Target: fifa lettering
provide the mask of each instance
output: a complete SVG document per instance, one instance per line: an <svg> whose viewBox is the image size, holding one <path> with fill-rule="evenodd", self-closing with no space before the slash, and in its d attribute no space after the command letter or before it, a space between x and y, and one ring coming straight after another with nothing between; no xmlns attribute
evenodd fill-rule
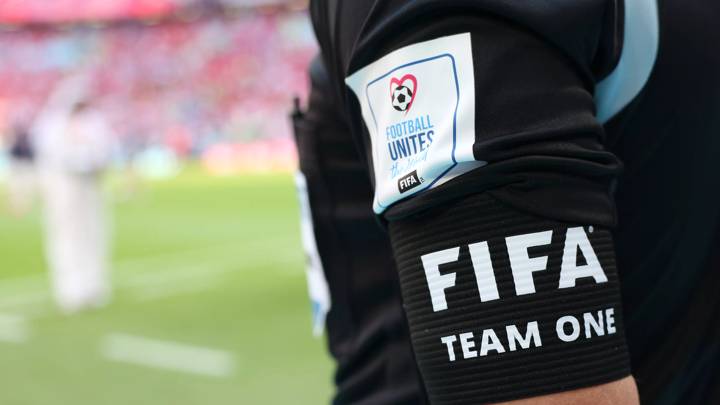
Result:
<svg viewBox="0 0 720 405"><path fill-rule="evenodd" d="M420 185L422 181L417 175L417 171L414 171L404 176L398 180L398 189L401 194Z"/></svg>
<svg viewBox="0 0 720 405"><path fill-rule="evenodd" d="M575 287L577 279L592 278L597 284L606 283L608 279L586 234L582 227L567 228L560 270L558 289ZM505 241L515 288L516 296L534 294L536 290L533 276L535 272L547 271L548 256L529 257L528 249L551 244L553 230L507 237ZM440 273L439 266L458 261L460 246L424 255L421 258L434 312L447 310L446 290L456 286L456 273ZM496 278L487 242L481 242L468 245L474 273L476 277L478 294L481 302L500 299ZM579 266L576 259L579 250L585 259L585 264ZM407 176L400 180L408 180Z"/></svg>

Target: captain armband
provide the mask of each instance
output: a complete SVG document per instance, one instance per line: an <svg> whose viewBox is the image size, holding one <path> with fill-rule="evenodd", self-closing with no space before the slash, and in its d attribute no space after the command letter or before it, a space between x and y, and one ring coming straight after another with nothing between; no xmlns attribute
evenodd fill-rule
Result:
<svg viewBox="0 0 720 405"><path fill-rule="evenodd" d="M538 395L605 383L629 375L628 357L622 327L622 313L611 233L606 229L578 224L566 224L541 219L509 209L488 195L478 194L418 217L391 222L389 226L394 247L413 344L420 369L433 404L485 403Z"/></svg>

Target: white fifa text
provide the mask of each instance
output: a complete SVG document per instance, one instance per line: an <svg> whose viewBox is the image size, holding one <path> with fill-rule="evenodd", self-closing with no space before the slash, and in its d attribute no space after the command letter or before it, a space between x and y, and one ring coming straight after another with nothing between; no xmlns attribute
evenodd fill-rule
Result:
<svg viewBox="0 0 720 405"><path fill-rule="evenodd" d="M567 228L560 270L558 289L574 288L578 279L592 277L597 284L606 283L608 279L601 265L584 229L580 227ZM553 230L507 237L505 239L516 296L536 293L534 273L547 270L548 256L529 257L528 249L551 244ZM446 290L456 286L456 272L440 273L440 267L459 260L460 247L454 247L420 256L422 263L434 312L448 310ZM481 302L499 300L500 296L487 241L468 245L471 260L477 284L478 295ZM585 259L585 264L578 264L577 259L578 249Z"/></svg>

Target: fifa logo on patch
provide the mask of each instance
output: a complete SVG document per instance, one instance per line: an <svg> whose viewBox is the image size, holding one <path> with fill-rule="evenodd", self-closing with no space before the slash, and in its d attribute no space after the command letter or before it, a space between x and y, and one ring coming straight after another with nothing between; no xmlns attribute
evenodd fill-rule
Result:
<svg viewBox="0 0 720 405"><path fill-rule="evenodd" d="M418 186L422 183L421 179L417 176L417 170L415 170L410 173L402 177L398 181L398 189L401 194Z"/></svg>
<svg viewBox="0 0 720 405"><path fill-rule="evenodd" d="M399 78L392 78L390 82L390 89L392 106L396 111L408 113L413 104L415 98L417 94L417 80L415 76L411 74L407 74Z"/></svg>

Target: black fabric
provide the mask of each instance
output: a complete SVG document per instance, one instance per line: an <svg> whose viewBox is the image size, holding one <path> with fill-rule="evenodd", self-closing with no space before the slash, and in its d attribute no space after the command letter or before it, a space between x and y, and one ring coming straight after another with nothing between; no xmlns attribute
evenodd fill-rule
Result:
<svg viewBox="0 0 720 405"><path fill-rule="evenodd" d="M622 26L617 18L621 0L550 0L529 2L522 0L373 0L353 1L331 0L313 0L310 5L316 32L328 64L344 79L348 74L364 65L398 36L421 27L431 21L436 23L445 15L487 15L502 18L533 32L567 56L591 83L594 79L593 70L602 75L612 68L613 62L617 57L618 39Z"/></svg>
<svg viewBox="0 0 720 405"><path fill-rule="evenodd" d="M554 336L554 320L568 314L574 315L611 307L620 313L619 290L612 256L614 247L607 228L615 225L615 209L609 189L620 168L619 160L603 147L604 130L595 120L593 94L572 62L529 31L486 16L449 16L405 35L389 45L391 49L465 31L471 34L475 82L475 132L474 157L488 164L424 193L396 203L383 216L388 221L416 358L432 404L486 403L551 393L613 381L629 375L628 357L621 334L571 345L563 344ZM549 270L562 252L562 241L556 240L548 253L552 258L548 271L537 278L542 293L482 305L475 298L471 267L466 256L450 268L458 272L457 307L447 313L437 314L432 312L420 256L431 251L492 239L495 255L499 254L498 238L552 228L556 237L562 234L563 223L600 226L601 248L613 280L605 285L558 291L557 273ZM443 355L444 348L440 341L441 337L489 328L503 330L507 324L535 321L539 321L544 347L474 360L449 362ZM498 272L508 277L507 259L499 259ZM512 282L506 278L499 288L507 290ZM364 140L370 136L362 130Z"/></svg>
<svg viewBox="0 0 720 405"><path fill-rule="evenodd" d="M378 226L368 202L372 194L366 167L358 155L329 86L328 76L320 60L316 59L311 68L312 89L307 112L296 111L293 117L301 171L306 177L311 210L317 244L330 290L332 305L327 318L328 346L337 363L335 381L337 389L333 403L338 405L349 404L388 405L403 404L412 405L424 403L424 395L410 345L406 320L401 307L397 274L387 235Z"/></svg>
<svg viewBox="0 0 720 405"><path fill-rule="evenodd" d="M478 160L488 161L488 165L417 197L393 206L383 217L392 230L395 223L412 220L421 225L426 212L475 198L482 193L513 212L526 213L549 221L612 226L615 220L613 203L609 193L610 183L619 170L619 161L602 147L603 132L593 116L592 83L578 66L579 62L561 49L552 46L524 26L466 8L444 7L448 3L428 2L429 8L412 8L393 14L404 6L399 4L359 2L335 3L334 28L327 24L315 24L331 81L336 89L329 98L349 103L336 116L345 116L360 154L359 159L371 167L368 136L355 99L339 85L354 65L357 69L391 51L413 43L462 32L471 32L474 59L476 104L476 142L473 152ZM477 387L471 384L465 390L450 383L455 396L465 397L471 403L553 392L610 381L628 375L626 356L620 333L609 339L613 355L591 359L588 372L566 377L564 383L558 378L536 380L520 368L512 378L528 384L510 383L493 392L473 392ZM597 19L586 27L588 38L597 46L602 22L607 19L601 6ZM414 29L399 32L384 17L405 19L412 9ZM439 382L451 378L434 375L421 367L424 384L433 384L433 393L437 395ZM614 281L603 298L603 305L617 305ZM441 234L429 224L423 227L429 240L443 241ZM405 242L401 233L394 233L395 257L400 260L399 251ZM316 2L313 7L314 15L332 10L326 2ZM381 390L367 382L354 382L355 388L371 392ZM414 344L415 355L420 359L430 356L423 345ZM368 299L357 295L357 289L347 304L351 308ZM583 302L574 302L560 308L582 313ZM572 358L573 351L563 353L552 347L550 356ZM353 271L346 271L345 277L335 281L340 284L356 277ZM345 49L356 28L357 46ZM473 228L459 228L459 232L480 236ZM510 357L511 361L524 362L524 352ZM491 378L487 375L470 373L467 378ZM350 369L357 376L365 375L361 367ZM406 311L411 323L417 323L414 312ZM362 24L356 17L364 12L369 14ZM577 364L584 362L583 350L578 351ZM458 327L451 318L446 326L453 329ZM589 69L592 57L581 62ZM324 150L331 155L335 154L328 144ZM444 403L442 394L432 402ZM347 228L348 232L361 232L360 228ZM512 301L504 310L514 311ZM364 278L373 279L373 274L362 274ZM345 182L343 190L355 186ZM318 162L331 159L320 155ZM556 313L543 314L545 320ZM402 285L407 299L408 286ZM372 251L373 260L378 261L376 252ZM505 356L496 367L503 367ZM339 151L351 143L346 141ZM363 353L354 353L362 360Z"/></svg>
<svg viewBox="0 0 720 405"><path fill-rule="evenodd" d="M406 36L396 47L458 32L471 32L474 59L476 104L475 109L476 141L473 152L477 160L486 161L488 165L453 182L391 207L385 214L386 219L392 220L460 196L493 189L496 197L517 208L565 221L583 221L611 226L615 224L614 205L609 192L610 183L620 172L619 160L603 148L603 130L594 117L594 102L591 88L587 86L569 61L532 34L499 20L480 16L449 17Z"/></svg>
<svg viewBox="0 0 720 405"><path fill-rule="evenodd" d="M720 404L720 333L720 293L720 151L720 55L715 46L720 40L720 2L706 0L664 0L659 2L661 39L658 57L653 73L643 93L624 113L606 126L609 148L623 160L626 169L619 180L615 197L618 208L619 225L615 232L628 340L633 371L638 383L643 404Z"/></svg>
<svg viewBox="0 0 720 405"><path fill-rule="evenodd" d="M592 277L579 279L575 287L558 289L567 228L580 226L565 224L521 213L505 206L487 194L479 194L430 210L421 216L390 222L389 228L403 288L404 306L410 321L410 330L419 365L432 404L479 404L527 397L609 382L629 375L629 362L622 329L620 296L611 235L607 229L583 228L607 278L607 282L597 283ZM510 260L525 253L510 249L505 237L552 231L551 244L528 248L529 257L548 257L546 269L533 274L536 293L517 295ZM617 332L584 339L584 335L571 343L561 342L556 332L556 320L567 315L578 317L582 329L582 313L595 313L609 308L619 315L615 320ZM442 274L455 274L455 284L445 291L447 309L434 311L431 303L430 284L424 272L423 256L430 253L460 247L458 261L439 266ZM505 352L491 351L485 356L463 359L456 341L454 362L449 360L448 349L441 341L441 337L452 336L457 340L460 333L474 332L475 350L480 350L481 332L485 329L493 329ZM469 244L487 242L500 299L481 302L477 282L490 283L475 276ZM539 343L524 350L509 351L506 325L516 325L523 334L528 322L539 323ZM571 261L583 266L588 259L574 248Z"/></svg>
<svg viewBox="0 0 720 405"><path fill-rule="evenodd" d="M474 59L476 104L475 109L476 142L473 151L475 158L490 163L475 175L463 175L462 180L433 189L409 201L393 206L384 217L391 220L438 203L462 193L475 193L493 188L497 197L509 205L560 220L588 222L614 226L614 205L609 192L610 184L620 171L619 160L603 148L603 130L594 117L593 89L576 70L575 64L535 35L515 25L484 15L448 15L386 42L384 49L375 49L375 58L403 46L457 33L471 32ZM371 166L369 136L354 95L349 97L348 119L355 136Z"/></svg>

